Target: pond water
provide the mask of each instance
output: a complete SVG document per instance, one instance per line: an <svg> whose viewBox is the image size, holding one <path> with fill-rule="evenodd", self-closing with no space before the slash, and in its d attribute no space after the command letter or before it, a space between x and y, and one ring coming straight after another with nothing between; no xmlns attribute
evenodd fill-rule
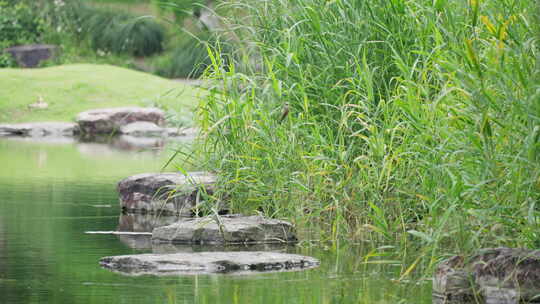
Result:
<svg viewBox="0 0 540 304"><path fill-rule="evenodd" d="M0 303L390 303L431 303L431 282L399 284L395 279L400 267L389 265L365 264L362 257L366 254L360 246L319 246L282 248L278 250L313 256L322 262L319 268L297 272L267 273L252 275L199 275L172 277L155 277L149 276L131 277L111 272L100 267L98 261L102 256L151 252L159 249L112 235L87 235L84 231L115 230L124 219L119 218L120 211L115 186L120 179L138 173L159 171L174 151L169 147L140 151L124 151L117 145L79 143L68 141L55 143L0 139ZM165 250L202 251L206 248L172 246ZM191 167L173 163L170 170L176 166Z"/></svg>

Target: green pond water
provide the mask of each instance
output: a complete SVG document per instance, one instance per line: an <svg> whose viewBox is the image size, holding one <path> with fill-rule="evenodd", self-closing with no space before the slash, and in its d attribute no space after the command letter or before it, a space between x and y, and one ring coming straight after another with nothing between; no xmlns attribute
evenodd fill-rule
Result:
<svg viewBox="0 0 540 304"><path fill-rule="evenodd" d="M122 178L138 173L159 171L173 152L170 145L162 149L143 151L125 151L126 146L70 142L42 143L23 140L0 139L0 303L390 303L431 303L431 282L396 282L400 266L363 263L366 252L359 246L352 245L295 247L276 249L316 257L322 262L319 268L295 272L262 273L251 275L200 275L165 277L142 276L132 277L114 273L100 267L98 261L102 256L141 253L163 250L113 235L87 235L84 231L117 230L120 220L116 184ZM206 248L171 246L166 251L202 251ZM173 163L171 169L179 165L191 169L188 165Z"/></svg>

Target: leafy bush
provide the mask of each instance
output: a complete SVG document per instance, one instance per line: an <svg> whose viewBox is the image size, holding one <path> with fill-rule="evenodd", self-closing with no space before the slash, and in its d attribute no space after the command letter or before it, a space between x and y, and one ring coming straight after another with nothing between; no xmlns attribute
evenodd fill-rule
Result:
<svg viewBox="0 0 540 304"><path fill-rule="evenodd" d="M23 2L13 3L9 3L4 1L0 1L0 51L7 47L24 44L34 43L39 42L44 31L44 22L36 15L31 7ZM9 54L4 53L0 53L0 67L10 66L14 65L14 62Z"/></svg>
<svg viewBox="0 0 540 304"><path fill-rule="evenodd" d="M7 2L0 1L0 38L2 43L14 45L37 42L42 34L44 29L43 29L43 21L36 16L31 7L23 3L18 3L10 6Z"/></svg>

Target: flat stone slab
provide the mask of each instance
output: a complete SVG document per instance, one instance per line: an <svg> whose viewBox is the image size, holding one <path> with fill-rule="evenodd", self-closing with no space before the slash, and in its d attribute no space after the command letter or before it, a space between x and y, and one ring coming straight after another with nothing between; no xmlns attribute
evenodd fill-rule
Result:
<svg viewBox="0 0 540 304"><path fill-rule="evenodd" d="M258 251L260 252L209 252L187 253L165 254L145 254L135 255L113 256L105 257L100 260L100 265L105 268L124 274L133 275L155 275L159 276L168 275L188 275L218 273L231 273L240 274L257 273L271 271L289 271L307 269L316 267L320 264L317 259L310 257L293 254Z"/></svg>
<svg viewBox="0 0 540 304"><path fill-rule="evenodd" d="M145 121L138 121L126 125L121 127L119 132L122 134L134 136L151 137L160 137L166 135L167 130L158 126L154 123Z"/></svg>
<svg viewBox="0 0 540 304"><path fill-rule="evenodd" d="M540 293L540 250L532 250L512 248L490 248L480 250L475 254L469 257L455 256L440 263L434 273L433 288L434 299L439 303L463 303L474 302L476 296L482 298L488 303L513 304L522 301L527 302L537 298Z"/></svg>
<svg viewBox="0 0 540 304"><path fill-rule="evenodd" d="M34 123L6 124L0 124L0 136L27 136L32 137L55 136L73 136L79 132L78 127L75 123L61 122L38 122Z"/></svg>
<svg viewBox="0 0 540 304"><path fill-rule="evenodd" d="M211 195L213 192L216 176L207 172L190 172L188 176L178 173L148 173L140 174L126 178L118 183L117 189L119 193L120 206L125 211L143 213L151 213L167 215L190 216L194 214L193 208L204 200L204 194Z"/></svg>
<svg viewBox="0 0 540 304"><path fill-rule="evenodd" d="M82 112L77 115L76 122L78 123L82 133L87 134L109 134L117 132L124 126L134 122L151 122L158 126L162 126L165 121L164 113L161 109L153 108L129 107L123 107L121 108L114 108L98 109Z"/></svg>
<svg viewBox="0 0 540 304"><path fill-rule="evenodd" d="M226 215L221 216L213 216L183 219L173 224L155 228L152 233L152 240L155 242L165 242L191 244L227 244L260 243L284 243L297 241L295 230L292 224L281 220L274 219L270 219L260 216Z"/></svg>

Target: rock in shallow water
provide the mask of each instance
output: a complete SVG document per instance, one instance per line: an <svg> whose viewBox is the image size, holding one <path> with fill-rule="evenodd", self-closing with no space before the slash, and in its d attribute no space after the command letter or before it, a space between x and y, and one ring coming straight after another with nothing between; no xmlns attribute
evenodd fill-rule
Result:
<svg viewBox="0 0 540 304"><path fill-rule="evenodd" d="M167 129L160 127L154 123L146 121L136 121L138 122L133 122L121 127L119 132L122 134L140 137L160 137L166 135Z"/></svg>
<svg viewBox="0 0 540 304"><path fill-rule="evenodd" d="M437 303L465 303L474 302L475 298L480 297L484 300L480 303L498 304L516 304L522 301L540 300L540 250L532 250L512 248L488 248L479 251L470 257L456 256L442 262L435 271L433 283L433 293Z"/></svg>
<svg viewBox="0 0 540 304"><path fill-rule="evenodd" d="M148 173L140 174L126 178L118 183L118 189L121 208L126 211L155 213L167 215L191 216L193 213L193 208L202 201L205 193L209 195L213 194L213 188L216 178L213 174L206 172L190 172L188 176L178 173Z"/></svg>
<svg viewBox="0 0 540 304"><path fill-rule="evenodd" d="M72 136L78 133L78 127L75 123L57 122L38 122L34 123L6 124L0 124L0 136L19 136L42 137L49 136L47 137L64 136Z"/></svg>
<svg viewBox="0 0 540 304"><path fill-rule="evenodd" d="M312 268L319 265L319 261L315 258L293 254L269 252L200 252L198 253L153 254L130 255L105 257L100 260L101 266L124 274L135 275L181 275L198 274L221 273L230 273L243 274L270 271L288 271Z"/></svg>
<svg viewBox="0 0 540 304"><path fill-rule="evenodd" d="M119 132L121 127L131 123L143 121L153 123L158 126L163 125L165 121L164 114L162 110L155 108L125 107L121 108L117 108L97 109L79 113L76 120L83 134L110 134L115 132Z"/></svg>
<svg viewBox="0 0 540 304"><path fill-rule="evenodd" d="M171 225L155 228L152 233L152 240L155 242L166 242L192 244L218 244L251 243L277 243L296 242L297 240L293 225L287 222L279 220L266 218L259 216L225 215L217 217L212 216L206 217L182 219Z"/></svg>

